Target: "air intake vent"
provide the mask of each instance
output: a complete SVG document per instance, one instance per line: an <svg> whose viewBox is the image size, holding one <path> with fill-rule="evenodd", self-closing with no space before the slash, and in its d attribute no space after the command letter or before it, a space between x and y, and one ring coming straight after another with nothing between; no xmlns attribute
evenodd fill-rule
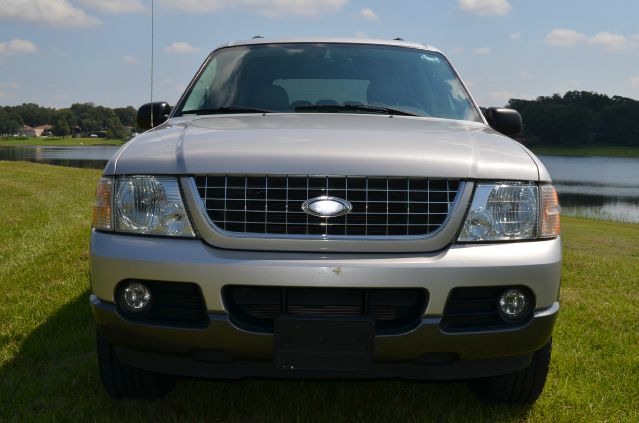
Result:
<svg viewBox="0 0 639 423"><path fill-rule="evenodd" d="M315 288L262 287L254 286L226 286L222 291L224 303L234 323L243 329L260 332L272 332L275 319L283 314L310 317L345 318L357 316L369 316L374 319L377 333L397 333L413 329L419 323L427 305L428 293L423 289L402 288L394 289Z"/></svg>

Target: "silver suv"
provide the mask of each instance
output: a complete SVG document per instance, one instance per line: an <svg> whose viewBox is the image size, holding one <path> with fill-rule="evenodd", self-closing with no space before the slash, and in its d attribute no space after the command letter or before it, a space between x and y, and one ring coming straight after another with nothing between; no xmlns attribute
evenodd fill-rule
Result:
<svg viewBox="0 0 639 423"><path fill-rule="evenodd" d="M150 103L139 108L138 125L151 129L123 146L107 165L97 187L91 242L91 303L97 327L98 358L104 387L111 396L152 398L165 395L177 376L231 379L250 377L305 378L400 378L430 380L467 380L480 399L493 402L531 403L543 390L550 359L552 329L559 309L561 250L557 196L547 170L531 152L507 136L521 132L521 117L513 109L480 109L446 58L433 47L399 41L310 39L273 41L256 39L218 47L206 60L174 108L165 103Z"/></svg>

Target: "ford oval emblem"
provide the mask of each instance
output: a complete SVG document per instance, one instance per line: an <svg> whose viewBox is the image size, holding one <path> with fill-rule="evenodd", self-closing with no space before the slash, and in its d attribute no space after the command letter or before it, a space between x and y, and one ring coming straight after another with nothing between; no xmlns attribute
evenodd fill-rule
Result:
<svg viewBox="0 0 639 423"><path fill-rule="evenodd" d="M334 197L323 196L319 197L313 198L304 202L302 206L302 210L311 215L323 218L329 218L344 215L350 212L352 207L351 203L342 199Z"/></svg>

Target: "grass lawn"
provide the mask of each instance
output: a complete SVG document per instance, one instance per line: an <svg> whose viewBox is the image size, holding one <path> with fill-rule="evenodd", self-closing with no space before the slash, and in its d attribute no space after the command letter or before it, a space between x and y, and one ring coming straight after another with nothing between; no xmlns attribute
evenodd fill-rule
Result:
<svg viewBox="0 0 639 423"><path fill-rule="evenodd" d="M118 139L92 138L63 138L65 139L42 137L44 138L20 138L16 139L12 137L2 137L0 140L0 146L69 146L92 145L122 145L122 140Z"/></svg>
<svg viewBox="0 0 639 423"><path fill-rule="evenodd" d="M36 164L0 161L0 364L0 421L183 421L284 422L294 421L431 422L639 422L639 225L615 224L575 218L563 219L565 258L561 313L555 330L552 366L544 393L532 408L484 406L475 399L463 383L423 383L396 381L354 382L274 381L254 380L235 382L181 381L163 402L111 401L102 390L96 363L94 330L88 301L89 291L87 258L92 198L100 171L75 169Z"/></svg>
<svg viewBox="0 0 639 423"><path fill-rule="evenodd" d="M589 146L572 148L562 147L541 146L530 148L535 154L544 155L567 156L589 157L590 156L617 157L622 157L639 158L639 147L611 146Z"/></svg>

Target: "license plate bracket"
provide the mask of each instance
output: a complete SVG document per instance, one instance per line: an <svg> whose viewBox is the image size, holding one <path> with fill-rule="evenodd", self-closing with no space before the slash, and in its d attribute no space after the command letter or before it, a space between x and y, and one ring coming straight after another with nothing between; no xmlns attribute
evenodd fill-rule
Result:
<svg viewBox="0 0 639 423"><path fill-rule="evenodd" d="M374 341L375 325L373 320L369 318L332 319L289 316L284 315L275 320L275 341L274 362L277 369L293 371L298 370L323 371L366 371L371 369L374 361Z"/></svg>

